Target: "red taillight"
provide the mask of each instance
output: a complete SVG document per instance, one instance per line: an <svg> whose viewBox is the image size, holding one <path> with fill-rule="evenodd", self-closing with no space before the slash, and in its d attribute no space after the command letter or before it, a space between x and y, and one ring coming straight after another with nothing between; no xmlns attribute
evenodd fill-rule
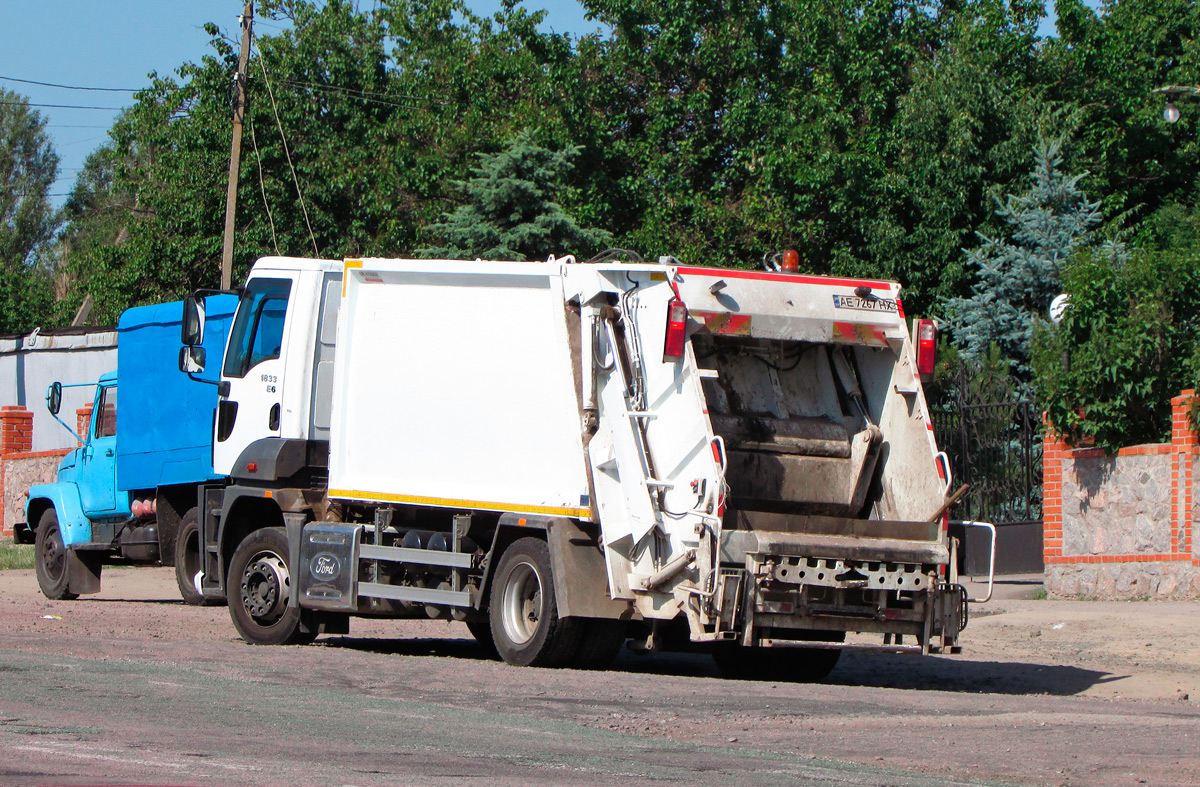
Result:
<svg viewBox="0 0 1200 787"><path fill-rule="evenodd" d="M936 358L936 350L937 330L935 321L928 319L916 320L916 344L917 366L918 373L923 376L928 376L934 373Z"/></svg>
<svg viewBox="0 0 1200 787"><path fill-rule="evenodd" d="M679 359L683 356L686 343L686 328L688 313L687 308L683 301L676 297L671 300L668 305L666 332L664 348L664 362L668 359Z"/></svg>

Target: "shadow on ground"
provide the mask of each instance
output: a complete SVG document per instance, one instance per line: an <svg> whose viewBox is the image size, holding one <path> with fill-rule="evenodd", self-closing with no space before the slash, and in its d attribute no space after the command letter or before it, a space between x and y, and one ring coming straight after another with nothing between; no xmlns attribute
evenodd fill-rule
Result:
<svg viewBox="0 0 1200 787"><path fill-rule="evenodd" d="M1031 663L975 661L956 657L907 655L846 651L842 656L837 667L824 683L832 685L992 694L1074 696L1094 686L1127 677L1073 666ZM317 640L320 645L388 655L415 657L449 657L483 661L492 659L474 640L452 638L390 639L334 637ZM699 653L668 653L640 655L624 650L609 669L615 672L711 678L722 677L710 656ZM780 682L777 677L767 682Z"/></svg>

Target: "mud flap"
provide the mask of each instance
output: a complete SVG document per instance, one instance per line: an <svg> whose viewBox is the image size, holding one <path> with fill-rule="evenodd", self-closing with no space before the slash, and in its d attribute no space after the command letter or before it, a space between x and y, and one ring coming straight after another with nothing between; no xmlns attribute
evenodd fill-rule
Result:
<svg viewBox="0 0 1200 787"><path fill-rule="evenodd" d="M72 549L68 549L68 588L70 592L81 595L98 593L101 588L101 575L105 553L98 551L79 551Z"/></svg>
<svg viewBox="0 0 1200 787"><path fill-rule="evenodd" d="M546 523L547 538L560 617L577 617L615 619L626 617L630 607L628 602L612 599L609 594L607 569L604 556L595 537L583 529L577 521L564 518L553 518Z"/></svg>

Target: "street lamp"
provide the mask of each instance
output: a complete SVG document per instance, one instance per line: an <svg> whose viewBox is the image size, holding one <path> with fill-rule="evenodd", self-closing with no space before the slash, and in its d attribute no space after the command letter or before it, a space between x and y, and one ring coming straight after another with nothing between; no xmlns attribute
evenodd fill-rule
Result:
<svg viewBox="0 0 1200 787"><path fill-rule="evenodd" d="M1174 85L1156 89L1152 92L1163 94L1168 102L1163 112L1163 117L1166 122L1172 124L1178 121L1180 117L1180 111L1175 103L1175 99L1181 97L1200 98L1200 86L1186 86Z"/></svg>

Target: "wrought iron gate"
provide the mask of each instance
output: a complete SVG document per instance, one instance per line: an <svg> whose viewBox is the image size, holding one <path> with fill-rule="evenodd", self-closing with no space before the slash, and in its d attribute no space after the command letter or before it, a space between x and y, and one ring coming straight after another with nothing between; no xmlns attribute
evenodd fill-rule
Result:
<svg viewBox="0 0 1200 787"><path fill-rule="evenodd" d="M931 412L938 446L949 456L955 488L964 483L970 488L951 513L954 518L989 521L997 525L997 573L1036 573L1042 570L1042 454L1041 421L1033 404L1030 400L981 401L966 374L960 378L956 401L933 407ZM986 567L986 544L973 544L965 543L966 573L980 573L980 564Z"/></svg>

